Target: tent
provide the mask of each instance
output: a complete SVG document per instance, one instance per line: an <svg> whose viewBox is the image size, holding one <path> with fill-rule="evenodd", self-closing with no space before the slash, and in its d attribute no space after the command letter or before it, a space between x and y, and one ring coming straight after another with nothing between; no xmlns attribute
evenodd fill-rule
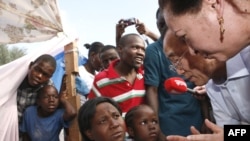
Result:
<svg viewBox="0 0 250 141"><path fill-rule="evenodd" d="M47 53L55 56L64 50L64 46L74 40L74 38L71 38L64 32L59 11L56 0L27 0L23 1L9 0L0 0L0 44L26 43L39 42L51 40L50 45L42 46L38 49L36 53L26 55L10 63L0 66L0 85L1 89L0 96L0 111L1 115L0 126L0 141L18 141L18 125L17 110L16 99L17 89L21 82L24 78L27 73L29 63L42 54Z"/></svg>

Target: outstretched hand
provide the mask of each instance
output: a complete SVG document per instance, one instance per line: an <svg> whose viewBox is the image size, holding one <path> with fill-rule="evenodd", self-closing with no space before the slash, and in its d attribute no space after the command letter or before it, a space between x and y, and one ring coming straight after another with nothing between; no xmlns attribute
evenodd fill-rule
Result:
<svg viewBox="0 0 250 141"><path fill-rule="evenodd" d="M68 96L66 86L66 76L67 76L65 73L62 79L61 86L59 94L60 103L61 101L63 103L67 98L68 100Z"/></svg>
<svg viewBox="0 0 250 141"><path fill-rule="evenodd" d="M128 26L124 21L124 19L120 19L116 25L116 36L120 36L125 32L125 28Z"/></svg>
<svg viewBox="0 0 250 141"><path fill-rule="evenodd" d="M136 30L137 30L139 34L143 34L147 35L148 29L145 25L145 24L141 22L137 19L136 26L135 24Z"/></svg>
<svg viewBox="0 0 250 141"><path fill-rule="evenodd" d="M223 141L224 139L224 132L223 128L222 128L206 119L205 122L205 123L209 129L212 129L210 130L214 132L211 134L201 134L193 127L191 127L191 131L193 135L190 135L186 137L177 135L171 135L166 137L167 141Z"/></svg>
<svg viewBox="0 0 250 141"><path fill-rule="evenodd" d="M195 94L193 96L198 99L200 100L204 100L207 95L205 85L201 86L197 86L193 89L195 92Z"/></svg>

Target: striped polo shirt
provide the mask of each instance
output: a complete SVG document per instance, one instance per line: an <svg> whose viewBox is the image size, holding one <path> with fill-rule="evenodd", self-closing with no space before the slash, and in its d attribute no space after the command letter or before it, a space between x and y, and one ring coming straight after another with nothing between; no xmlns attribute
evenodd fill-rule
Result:
<svg viewBox="0 0 250 141"><path fill-rule="evenodd" d="M138 69L136 77L136 78L133 85L125 79L125 78L121 76L115 71L114 67L119 61L120 60L116 60L109 65L108 69L105 70L96 75L94 81L92 89L89 94L88 97L90 99L92 98L101 96L113 98L116 102L118 102L123 112L123 116L130 109L135 106L139 105L145 102L144 98L145 94L144 77L144 73L142 67Z"/></svg>

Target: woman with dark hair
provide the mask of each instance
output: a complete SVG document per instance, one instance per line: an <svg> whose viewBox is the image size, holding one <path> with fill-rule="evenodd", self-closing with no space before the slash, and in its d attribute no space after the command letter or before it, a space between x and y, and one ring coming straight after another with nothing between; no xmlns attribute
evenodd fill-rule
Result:
<svg viewBox="0 0 250 141"><path fill-rule="evenodd" d="M79 67L79 72L80 78L78 77L77 79L81 86L85 86L84 89L85 87L84 91L76 91L80 94L81 104L82 104L86 101L86 97L92 87L92 86L94 80L94 76L101 70L102 70L102 66L101 61L99 55L101 50L104 46L104 44L100 42L94 42L91 44L84 44L84 46L88 49L89 49L88 55L88 59L86 63L80 66Z"/></svg>
<svg viewBox="0 0 250 141"><path fill-rule="evenodd" d="M83 104L79 110L78 119L79 128L83 139L85 141L124 141L125 137L126 129L124 120L121 116L122 112L119 106L115 101L110 98L104 97L97 97L87 101Z"/></svg>
<svg viewBox="0 0 250 141"><path fill-rule="evenodd" d="M85 69L90 73L94 75L95 75L97 70L97 72L100 71L102 69L101 60L100 62L99 54L101 50L104 46L104 44L100 42L94 42L91 44L85 44L83 45L87 48L85 49L89 49L88 56L88 60L86 64L84 64Z"/></svg>

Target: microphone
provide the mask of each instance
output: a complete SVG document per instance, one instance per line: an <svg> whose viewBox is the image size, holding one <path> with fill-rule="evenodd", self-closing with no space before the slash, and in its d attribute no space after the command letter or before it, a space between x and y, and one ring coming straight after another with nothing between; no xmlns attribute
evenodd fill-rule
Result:
<svg viewBox="0 0 250 141"><path fill-rule="evenodd" d="M187 88L187 84L186 83L182 78L178 77L174 77L170 78L166 80L165 79L164 86L168 93L178 94L182 94L186 92L188 92L192 94L196 94L196 91L192 90L194 89Z"/></svg>

